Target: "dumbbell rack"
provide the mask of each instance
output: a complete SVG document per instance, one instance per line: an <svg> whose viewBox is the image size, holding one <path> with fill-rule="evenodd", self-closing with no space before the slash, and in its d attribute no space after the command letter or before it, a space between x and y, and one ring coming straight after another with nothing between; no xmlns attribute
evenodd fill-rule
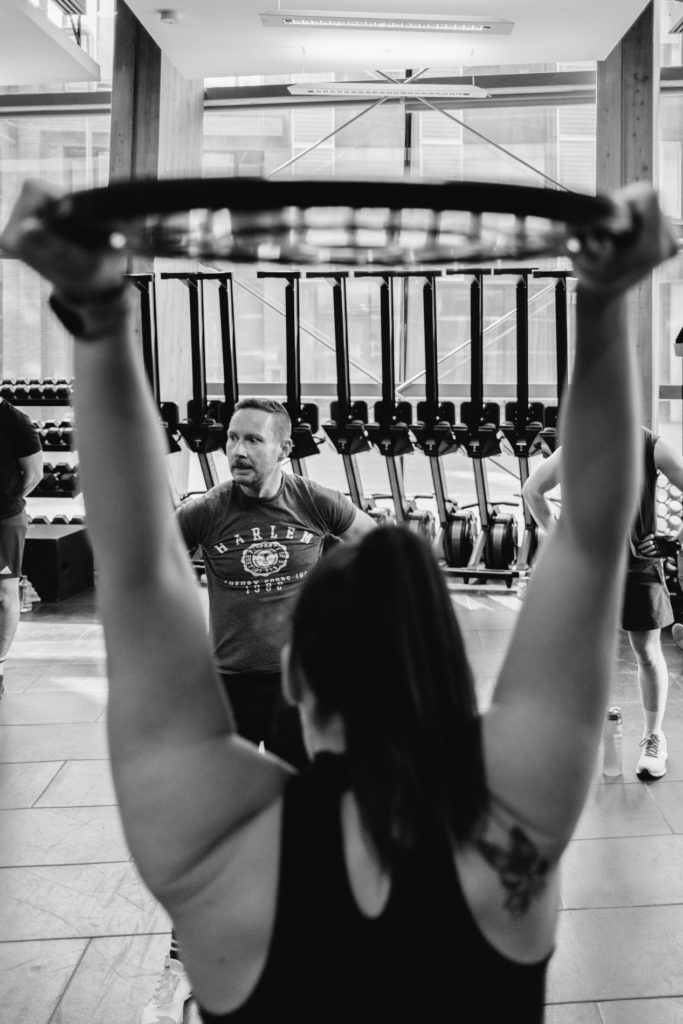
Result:
<svg viewBox="0 0 683 1024"><path fill-rule="evenodd" d="M62 378L55 380L49 378L44 380L13 378L0 381L0 396L13 405L26 411L45 408L71 407L72 382ZM73 499L81 493L78 465L75 461L60 461L55 463L48 458L44 463L42 480L29 497L29 508L33 509L37 499ZM73 427L71 418L65 418L58 422L56 418L49 418L44 421L33 420L38 431L44 453L58 453L62 455L74 452ZM31 522L64 524L84 522L84 517L81 513L73 516L59 513L52 517L42 514L35 515L29 512Z"/></svg>

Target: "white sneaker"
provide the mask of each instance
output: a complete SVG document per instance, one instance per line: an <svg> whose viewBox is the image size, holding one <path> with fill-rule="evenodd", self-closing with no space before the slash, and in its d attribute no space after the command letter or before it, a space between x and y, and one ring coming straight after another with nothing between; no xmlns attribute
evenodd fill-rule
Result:
<svg viewBox="0 0 683 1024"><path fill-rule="evenodd" d="M191 987L183 966L181 962L166 956L164 968L157 981L154 992L143 1011L140 1024L182 1024L184 1013L184 1005L191 995Z"/></svg>
<svg viewBox="0 0 683 1024"><path fill-rule="evenodd" d="M673 640L679 647L679 648L683 649L683 624L677 622L672 625L671 633Z"/></svg>
<svg viewBox="0 0 683 1024"><path fill-rule="evenodd" d="M663 733L651 733L640 742L642 752L637 763L636 772L639 777L649 778L659 778L666 774L667 746Z"/></svg>

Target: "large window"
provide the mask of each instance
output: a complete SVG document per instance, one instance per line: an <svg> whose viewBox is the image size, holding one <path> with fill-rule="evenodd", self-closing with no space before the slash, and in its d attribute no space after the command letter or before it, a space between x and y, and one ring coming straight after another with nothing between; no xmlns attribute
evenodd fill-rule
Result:
<svg viewBox="0 0 683 1024"><path fill-rule="evenodd" d="M595 181L595 104L591 85L582 84L571 94L548 96L548 84L518 100L505 95L484 105L440 110L412 107L409 119L401 104L317 106L277 104L236 108L206 107L204 122L203 172L207 175L237 174L384 178L404 176L497 180L592 192ZM25 176L41 177L64 191L105 184L108 172L109 116L50 114L0 116L0 216L5 218ZM69 375L71 351L62 331L46 309L44 290L34 275L11 260L0 260L0 373L4 376ZM258 279L254 269L242 266L234 270L240 380L250 389L261 385L283 394L285 386L283 283ZM485 380L492 400L510 399L515 385L515 277L497 276L485 281ZM324 279L301 284L302 375L305 388L329 394L334 386L334 343L330 288ZM470 371L468 282L450 280L438 285L439 350L442 385L460 397L468 388ZM349 286L349 325L353 384L369 397L378 396L380 379L379 306L375 284L358 280ZM549 402L556 391L554 280L529 280L529 378L534 392ZM677 220L683 216L682 95L669 75L661 102L660 190L666 211ZM418 281L396 284L397 379L416 397L422 380L422 308ZM660 385L678 386L682 363L673 355L673 340L683 325L683 261L672 261L658 274ZM102 89L110 74L114 0L91 0L82 28L103 67ZM676 0L661 0L662 65L672 70L681 60L683 6ZM510 89L523 74L590 76L595 65L538 65L516 68L450 68L448 74L505 74ZM218 389L222 378L218 305L210 294L206 303L207 365L212 384ZM222 81L234 87L264 89L284 79L254 77ZM683 403L669 392L662 412L675 422ZM43 92L84 90L83 85L43 86ZM175 283L161 282L157 294L161 303ZM360 77L339 75L292 76L297 79ZM45 8L51 0L35 0Z"/></svg>
<svg viewBox="0 0 683 1024"><path fill-rule="evenodd" d="M44 116L0 118L0 219L5 222L24 179L30 177L43 179L60 192L106 184L108 177L109 147L109 116L88 117ZM46 305L47 288L34 273L15 260L0 259L0 376L4 378L71 377L71 345L67 336Z"/></svg>

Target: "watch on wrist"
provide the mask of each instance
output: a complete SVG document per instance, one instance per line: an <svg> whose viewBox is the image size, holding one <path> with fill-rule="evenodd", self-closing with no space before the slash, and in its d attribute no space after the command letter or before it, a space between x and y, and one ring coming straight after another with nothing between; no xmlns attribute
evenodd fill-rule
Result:
<svg viewBox="0 0 683 1024"><path fill-rule="evenodd" d="M49 306L63 325L76 340L96 341L118 325L122 317L127 313L129 306L129 287L124 280L119 286L85 299L80 299L54 291L49 298Z"/></svg>

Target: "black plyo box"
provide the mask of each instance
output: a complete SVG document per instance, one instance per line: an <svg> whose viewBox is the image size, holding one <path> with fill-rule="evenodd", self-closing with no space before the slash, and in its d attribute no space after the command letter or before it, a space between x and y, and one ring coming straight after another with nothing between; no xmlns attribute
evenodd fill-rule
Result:
<svg viewBox="0 0 683 1024"><path fill-rule="evenodd" d="M94 582L93 555L86 529L81 525L47 525L38 524L28 526L23 561L23 570L43 602L59 601L92 586Z"/></svg>

